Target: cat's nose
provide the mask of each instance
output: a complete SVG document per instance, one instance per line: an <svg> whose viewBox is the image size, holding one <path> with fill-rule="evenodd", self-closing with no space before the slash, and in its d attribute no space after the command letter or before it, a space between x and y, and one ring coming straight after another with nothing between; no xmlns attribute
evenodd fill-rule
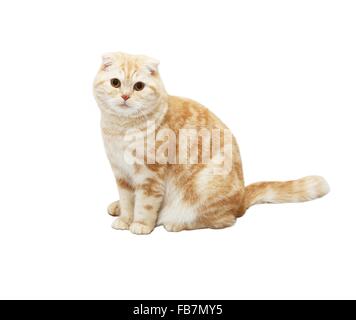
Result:
<svg viewBox="0 0 356 320"><path fill-rule="evenodd" d="M129 95L123 95L121 96L123 100L127 101L130 97Z"/></svg>

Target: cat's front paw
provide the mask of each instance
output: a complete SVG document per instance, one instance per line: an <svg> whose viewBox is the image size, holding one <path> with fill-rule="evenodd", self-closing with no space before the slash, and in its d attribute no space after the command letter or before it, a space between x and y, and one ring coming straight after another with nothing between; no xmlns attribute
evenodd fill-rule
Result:
<svg viewBox="0 0 356 320"><path fill-rule="evenodd" d="M112 203L108 206L107 210L109 215L114 216L119 216L120 214L120 208L119 201L116 201Z"/></svg>
<svg viewBox="0 0 356 320"><path fill-rule="evenodd" d="M142 223L138 222L135 222L131 224L129 229L130 229L131 232L135 234L148 234L152 232L154 228L154 226L146 225Z"/></svg>
<svg viewBox="0 0 356 320"><path fill-rule="evenodd" d="M129 222L128 220L121 217L115 219L113 223L112 224L112 228L116 229L117 230L128 230L130 226Z"/></svg>

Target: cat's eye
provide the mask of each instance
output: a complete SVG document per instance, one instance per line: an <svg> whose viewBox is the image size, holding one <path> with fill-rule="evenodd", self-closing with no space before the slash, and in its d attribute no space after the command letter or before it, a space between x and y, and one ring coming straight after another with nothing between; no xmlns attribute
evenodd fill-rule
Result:
<svg viewBox="0 0 356 320"><path fill-rule="evenodd" d="M134 90L139 91L143 90L145 86L146 85L142 82L137 82L136 84L135 82L134 89Z"/></svg>
<svg viewBox="0 0 356 320"><path fill-rule="evenodd" d="M121 85L121 83L119 79L115 78L114 78L110 80L111 85L115 88L119 88Z"/></svg>

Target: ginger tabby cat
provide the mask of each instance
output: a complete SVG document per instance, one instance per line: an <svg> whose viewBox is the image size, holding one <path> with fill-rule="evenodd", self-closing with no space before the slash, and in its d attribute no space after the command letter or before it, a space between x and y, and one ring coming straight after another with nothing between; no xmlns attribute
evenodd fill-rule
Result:
<svg viewBox="0 0 356 320"><path fill-rule="evenodd" d="M108 208L109 214L117 217L112 226L116 229L127 229L136 234L149 234L156 226L163 225L167 231L176 231L206 228L223 228L232 226L237 218L242 216L249 207L255 204L270 203L303 202L321 197L328 193L329 189L327 182L320 176L310 176L296 180L283 182L258 182L245 187L239 150L236 141L226 126L213 114L200 104L189 99L171 96L166 92L158 71L158 61L145 56L120 53L110 53L103 56L103 61L94 83L94 94L101 112L101 127L106 152L116 179L120 201L113 202Z"/></svg>

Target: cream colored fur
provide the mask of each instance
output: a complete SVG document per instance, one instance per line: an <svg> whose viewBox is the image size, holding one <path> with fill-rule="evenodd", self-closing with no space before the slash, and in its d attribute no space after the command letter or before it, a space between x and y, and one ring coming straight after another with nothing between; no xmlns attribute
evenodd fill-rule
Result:
<svg viewBox="0 0 356 320"><path fill-rule="evenodd" d="M101 127L105 147L117 184L120 202L116 201L108 207L109 214L117 217L113 224L113 228L122 230L127 229L136 234L149 234L157 225L162 225L169 231L177 231L204 228L223 228L233 225L237 217L242 216L249 207L255 204L266 203L300 202L315 199L328 193L329 189L327 182L321 177L315 176L306 177L298 180L282 182L260 182L245 187L239 150L236 142L229 130L215 115L198 103L192 100L168 95L158 72L158 61L145 56L120 53L111 53L103 55L103 61L94 83L94 94L101 112ZM212 143L220 141L219 148L213 149L210 161L195 163L164 163L148 161L148 154L154 154L162 145L162 141L153 146L147 142L152 134L159 136L162 130L168 130L173 136L178 135L182 129L195 130L219 130L230 133L231 138L229 142L219 136L214 138ZM129 162L126 157L127 151L133 144L127 138L133 129L142 134L137 141L142 142L147 152L143 156L143 162ZM191 152L196 151L201 159L204 151L210 150L210 146L198 140L193 143ZM176 143L171 150L180 152L183 147L182 140L177 139Z"/></svg>

